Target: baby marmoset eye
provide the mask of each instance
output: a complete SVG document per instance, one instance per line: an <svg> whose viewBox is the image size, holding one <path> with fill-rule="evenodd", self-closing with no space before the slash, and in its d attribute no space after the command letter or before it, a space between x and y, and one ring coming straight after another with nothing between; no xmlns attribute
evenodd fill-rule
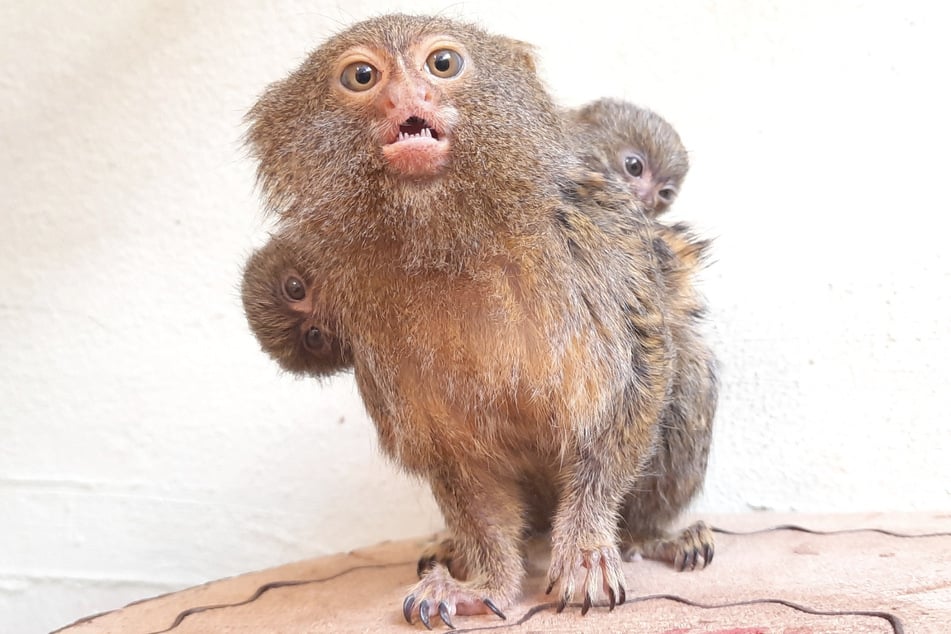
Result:
<svg viewBox="0 0 951 634"><path fill-rule="evenodd" d="M324 347L326 341L321 330L316 327L312 327L307 330L304 336L305 347L312 352L320 352Z"/></svg>
<svg viewBox="0 0 951 634"><path fill-rule="evenodd" d="M300 301L304 299L306 295L306 289L302 280L294 276L290 276L285 280L282 288L288 299L292 301Z"/></svg>
<svg viewBox="0 0 951 634"><path fill-rule="evenodd" d="M626 156L624 160L625 169L632 177L639 177L643 174L644 166L644 162L642 158L636 154Z"/></svg>

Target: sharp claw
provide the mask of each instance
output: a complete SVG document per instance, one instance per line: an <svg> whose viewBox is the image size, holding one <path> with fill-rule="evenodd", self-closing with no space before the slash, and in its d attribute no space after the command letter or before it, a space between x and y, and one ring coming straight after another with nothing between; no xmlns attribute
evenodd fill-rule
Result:
<svg viewBox="0 0 951 634"><path fill-rule="evenodd" d="M681 564L680 571L686 571L693 568L692 564L693 560L692 557L695 551L685 551L683 554L683 559Z"/></svg>
<svg viewBox="0 0 951 634"><path fill-rule="evenodd" d="M412 624L412 609L415 602L415 596L411 594L407 596L404 600L403 607L403 613L404 617L408 623Z"/></svg>
<svg viewBox="0 0 951 634"><path fill-rule="evenodd" d="M450 614L448 605L444 601L440 601L438 605L438 612L440 617L445 624L451 629L455 629L455 628L450 619Z"/></svg>
<svg viewBox="0 0 951 634"><path fill-rule="evenodd" d="M620 605L624 604L626 601L626 591L623 585L619 587L618 600L617 604Z"/></svg>
<svg viewBox="0 0 951 634"><path fill-rule="evenodd" d="M609 586L608 590L609 604L609 612L615 608L616 604L616 594L613 588Z"/></svg>
<svg viewBox="0 0 951 634"><path fill-rule="evenodd" d="M555 583L555 581L551 581L549 585L546 590L545 594L548 595L551 593L554 587Z"/></svg>
<svg viewBox="0 0 951 634"><path fill-rule="evenodd" d="M506 616L490 599L486 598L482 601L492 612L498 616L503 620L506 620Z"/></svg>
<svg viewBox="0 0 951 634"><path fill-rule="evenodd" d="M683 564L682 571L685 571L689 569L692 570L695 564L694 556L696 553L695 549L684 553L684 559Z"/></svg>
<svg viewBox="0 0 951 634"><path fill-rule="evenodd" d="M419 605L419 616L421 621L428 630L432 629L430 622L429 612L430 602L427 600L422 600Z"/></svg>
<svg viewBox="0 0 951 634"><path fill-rule="evenodd" d="M583 603L581 613L582 616L585 616L590 609L592 602L590 594L586 593Z"/></svg>
<svg viewBox="0 0 951 634"><path fill-rule="evenodd" d="M568 602L564 599L562 599L559 603L558 607L556 608L556 612L559 613L563 612Z"/></svg>
<svg viewBox="0 0 951 634"><path fill-rule="evenodd" d="M709 566L713 559L714 555L714 547L710 544L706 544L704 547L704 558L705 562L704 567Z"/></svg>

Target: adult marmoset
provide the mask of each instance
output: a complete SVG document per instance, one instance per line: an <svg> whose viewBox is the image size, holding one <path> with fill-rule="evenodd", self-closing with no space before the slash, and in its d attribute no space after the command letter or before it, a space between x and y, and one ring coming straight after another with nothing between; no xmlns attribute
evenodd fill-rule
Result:
<svg viewBox="0 0 951 634"><path fill-rule="evenodd" d="M626 597L618 547L619 518L658 448L661 416L670 403L676 360L662 260L642 204L616 181L587 169L570 149L567 124L537 78L530 49L521 43L443 18L391 15L362 22L329 39L286 79L271 86L251 111L249 138L268 205L284 225L307 236L306 251L318 255L323 296L334 298L334 312L351 350L356 380L385 452L402 467L427 479L452 533L455 554L465 564L466 580L453 578L442 564L430 569L405 599L403 613L427 624L435 613L448 623L454 613L499 612L517 598L524 573L519 548L525 533L541 524L551 527L552 555L549 579L563 607L575 594L578 572L586 611L603 589L611 608Z"/></svg>

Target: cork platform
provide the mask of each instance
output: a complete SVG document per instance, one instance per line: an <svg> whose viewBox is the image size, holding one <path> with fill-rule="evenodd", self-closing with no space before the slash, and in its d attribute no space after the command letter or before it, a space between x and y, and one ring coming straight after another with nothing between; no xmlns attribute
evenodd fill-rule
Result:
<svg viewBox="0 0 951 634"><path fill-rule="evenodd" d="M459 632L620 632L679 634L936 633L951 632L951 513L834 515L829 516L755 513L702 518L718 529L715 561L704 571L680 572L660 562L636 561L625 564L628 602L612 611L597 606L583 617L577 604L558 615L545 590L546 551L532 552L521 601L505 610L507 621L490 615L454 618ZM229 633L402 632L425 631L421 624L407 625L401 614L401 601L416 578L416 560L420 549L432 536L418 539L378 544L347 553L298 562L222 580L139 602L105 614L92 616L57 631L63 634L159 634ZM447 629L434 617L434 630Z"/></svg>

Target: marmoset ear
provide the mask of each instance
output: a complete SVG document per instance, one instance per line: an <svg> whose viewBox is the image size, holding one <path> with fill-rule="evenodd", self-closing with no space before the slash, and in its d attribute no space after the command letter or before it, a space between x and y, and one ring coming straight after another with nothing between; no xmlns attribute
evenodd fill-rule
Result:
<svg viewBox="0 0 951 634"><path fill-rule="evenodd" d="M537 46L524 41L502 36L501 38L510 48L515 54L519 61L533 72L537 72Z"/></svg>

